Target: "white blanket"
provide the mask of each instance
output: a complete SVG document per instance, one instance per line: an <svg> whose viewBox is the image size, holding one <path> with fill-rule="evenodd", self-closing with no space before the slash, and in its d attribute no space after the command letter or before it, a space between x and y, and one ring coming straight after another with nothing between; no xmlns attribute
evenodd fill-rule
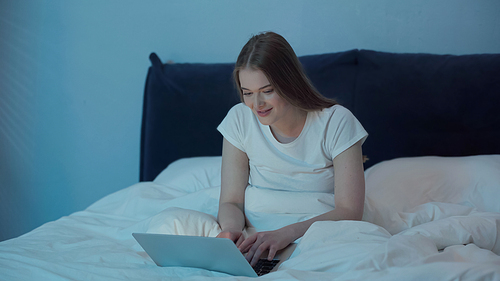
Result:
<svg viewBox="0 0 500 281"><path fill-rule="evenodd" d="M382 163L366 171L367 193L364 221L316 222L304 235L291 258L282 264L278 271L261 277L267 280L500 280L500 207L498 201L500 197L500 155L446 159L433 157L394 160ZM217 158L185 159L173 164L153 182L138 183L101 199L85 210L46 224L20 237L0 243L0 280L217 280L222 278L230 280L243 280L248 279L200 269L174 267L166 268L157 267L132 237L133 232L167 232L177 227L216 235L218 228L213 224L217 211L220 181L217 176ZM307 208L315 199L311 197L301 207L300 211L294 213L292 207L282 215L299 220L323 210ZM327 209L332 199L321 194L317 199ZM259 209L264 214L271 210ZM179 219L169 219L172 214Z"/></svg>

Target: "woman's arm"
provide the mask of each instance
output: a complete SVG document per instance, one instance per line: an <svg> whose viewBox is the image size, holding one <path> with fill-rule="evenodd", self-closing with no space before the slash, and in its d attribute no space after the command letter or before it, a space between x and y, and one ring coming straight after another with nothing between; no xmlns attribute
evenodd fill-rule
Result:
<svg viewBox="0 0 500 281"><path fill-rule="evenodd" d="M232 239L238 247L244 239L242 232L245 225L244 206L245 190L248 184L249 170L249 164L247 155L243 152L234 146L224 138L223 143L221 177L221 189L219 205L218 221L222 231L217 237Z"/></svg>
<svg viewBox="0 0 500 281"><path fill-rule="evenodd" d="M315 221L336 220L361 220L363 214L365 193L365 187L363 163L363 159L360 141L334 158L333 162L335 177L335 209L331 211L302 222L292 224L274 231L264 232L257 233L244 241L240 246L240 250L244 252L248 251L247 258L253 266L256 263L264 251L269 250L268 259L273 259L277 251L282 249L303 235Z"/></svg>

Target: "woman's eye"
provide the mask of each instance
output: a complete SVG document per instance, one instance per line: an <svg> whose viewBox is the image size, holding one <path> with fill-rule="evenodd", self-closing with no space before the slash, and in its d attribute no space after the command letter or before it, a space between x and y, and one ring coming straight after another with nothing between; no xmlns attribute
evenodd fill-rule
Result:
<svg viewBox="0 0 500 281"><path fill-rule="evenodd" d="M269 94L273 92L275 90L272 89L264 91L264 93Z"/></svg>
<svg viewBox="0 0 500 281"><path fill-rule="evenodd" d="M246 96L250 95L253 93L251 92L244 92L243 95Z"/></svg>

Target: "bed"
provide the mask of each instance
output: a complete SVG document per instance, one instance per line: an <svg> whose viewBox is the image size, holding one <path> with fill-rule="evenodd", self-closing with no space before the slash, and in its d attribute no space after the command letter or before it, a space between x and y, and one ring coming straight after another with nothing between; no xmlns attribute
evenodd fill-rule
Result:
<svg viewBox="0 0 500 281"><path fill-rule="evenodd" d="M324 95L335 98L354 113L369 133L362 151L369 160L365 163L366 203L362 221L318 222L312 225L298 244L291 258L283 263L278 271L259 277L263 280L500 280L500 113L500 54L488 54L459 56L424 54L400 54L363 50L350 50L343 52L306 56L300 58L312 82ZM0 280L244 280L249 279L195 268L157 267L132 237L133 232L164 233L182 221L168 220L168 213L174 210L200 211L212 218L216 216L220 184L221 136L215 129L229 109L239 101L231 80L232 64L164 64L153 52L145 86L141 139L140 182L102 198L84 210L48 223L24 235L0 243ZM296 212L297 206L278 206L293 216L318 211L306 203ZM201 220L193 222L192 227L203 228L214 227ZM268 208L263 213L276 211Z"/></svg>

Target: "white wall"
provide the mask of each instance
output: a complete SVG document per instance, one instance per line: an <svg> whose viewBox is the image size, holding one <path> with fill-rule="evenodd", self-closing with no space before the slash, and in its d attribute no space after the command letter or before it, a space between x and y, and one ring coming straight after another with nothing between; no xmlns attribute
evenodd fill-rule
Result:
<svg viewBox="0 0 500 281"><path fill-rule="evenodd" d="M99 198L137 182L139 173L139 151L142 98L149 53L154 51L164 60L180 62L232 62L251 34L272 29L286 37L299 55L340 51L357 48L394 52L423 52L443 54L500 53L500 0L379 0L340 0L336 1L262 0L249 1L227 0L126 1L110 0L0 0L0 240L16 237L46 222L85 208Z"/></svg>

